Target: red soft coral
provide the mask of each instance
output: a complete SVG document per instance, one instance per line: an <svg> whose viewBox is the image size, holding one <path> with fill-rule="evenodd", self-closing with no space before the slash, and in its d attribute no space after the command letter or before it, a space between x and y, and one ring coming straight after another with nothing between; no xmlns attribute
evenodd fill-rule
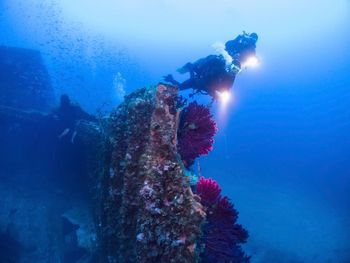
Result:
<svg viewBox="0 0 350 263"><path fill-rule="evenodd" d="M212 149L213 142L214 142L213 138L217 131L217 127L215 122L213 119L208 107L192 102L185 108L181 114L181 118L179 127L178 138L178 150L180 154L182 159L185 163L188 166L193 160L201 155L205 155L209 153Z"/></svg>
<svg viewBox="0 0 350 263"><path fill-rule="evenodd" d="M201 177L196 186L196 194L200 196L202 205L205 207L207 214L207 222L204 228L204 237L205 251L201 254L202 262L207 263L226 263L230 262L238 263L249 262L249 257L245 255L240 246L240 244L246 242L249 233L240 225L236 223L238 217L238 213L226 195L222 198L220 186L214 180Z"/></svg>
<svg viewBox="0 0 350 263"><path fill-rule="evenodd" d="M221 193L221 189L219 185L213 180L209 178L210 179L205 179L204 177L200 177L199 181L197 183L196 188L196 192L201 198L201 203L205 205L206 207L210 206L214 204L218 201L219 198Z"/></svg>

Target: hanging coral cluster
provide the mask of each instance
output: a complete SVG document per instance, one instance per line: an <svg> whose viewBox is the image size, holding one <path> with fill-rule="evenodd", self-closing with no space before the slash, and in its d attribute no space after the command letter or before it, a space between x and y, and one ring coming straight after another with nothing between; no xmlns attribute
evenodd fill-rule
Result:
<svg viewBox="0 0 350 263"><path fill-rule="evenodd" d="M215 180L201 178L196 185L196 193L201 199L201 203L205 209L206 215L206 222L203 226L203 250L201 254L201 263L242 263L249 262L249 257L245 255L240 245L246 242L249 233L240 225L236 223L238 215L238 212L234 209L233 205L226 196L221 196L221 189ZM208 107L192 102L181 112L180 122L178 132L178 152L187 168L191 166L197 157L208 154L212 150L213 138L217 131L217 127Z"/></svg>
<svg viewBox="0 0 350 263"><path fill-rule="evenodd" d="M221 189L217 183L214 180L201 177L196 186L196 194L200 196L202 205L204 206L207 215L203 233L204 250L201 256L203 263L242 263L249 262L249 257L245 255L241 248L240 244L245 243L248 237L248 232L240 225L236 223L238 217L238 213L233 206L233 205L227 197L221 195Z"/></svg>
<svg viewBox="0 0 350 263"><path fill-rule="evenodd" d="M215 122L212 117L209 108L202 105L197 104L196 102L192 102L182 111L178 133L178 151L186 167L190 166L193 162L194 159L202 155L206 155L212 150L212 146L214 141L213 138L217 131L217 127Z"/></svg>

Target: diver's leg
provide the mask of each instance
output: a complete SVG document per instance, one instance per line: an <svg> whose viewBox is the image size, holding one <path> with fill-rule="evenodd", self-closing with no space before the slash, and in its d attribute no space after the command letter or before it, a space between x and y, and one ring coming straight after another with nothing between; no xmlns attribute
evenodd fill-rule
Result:
<svg viewBox="0 0 350 263"><path fill-rule="evenodd" d="M193 79L189 79L183 82L179 85L179 90L187 90L185 89L196 88L194 87L194 83Z"/></svg>
<svg viewBox="0 0 350 263"><path fill-rule="evenodd" d="M70 128L67 128L63 130L63 132L57 137L60 139L67 135L70 131Z"/></svg>
<svg viewBox="0 0 350 263"><path fill-rule="evenodd" d="M190 66L188 71L190 75L190 79L194 79L195 77L195 71L193 66L191 63L191 68Z"/></svg>
<svg viewBox="0 0 350 263"><path fill-rule="evenodd" d="M183 67L182 67L178 69L177 68L177 72L181 73L179 74L184 74L190 71L191 68L193 67L191 62L186 63Z"/></svg>
<svg viewBox="0 0 350 263"><path fill-rule="evenodd" d="M77 132L75 129L71 138L71 143L74 144L77 133Z"/></svg>
<svg viewBox="0 0 350 263"><path fill-rule="evenodd" d="M179 73L184 74L188 72L190 74L190 78L194 78L195 76L194 64L189 62L181 68L177 70Z"/></svg>

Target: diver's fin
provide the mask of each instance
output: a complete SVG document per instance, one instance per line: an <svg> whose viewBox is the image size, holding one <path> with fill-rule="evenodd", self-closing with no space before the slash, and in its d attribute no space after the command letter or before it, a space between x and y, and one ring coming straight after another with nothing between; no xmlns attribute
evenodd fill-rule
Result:
<svg viewBox="0 0 350 263"><path fill-rule="evenodd" d="M163 77L163 78L165 82L168 82L174 85L179 85L180 83L174 79L172 75L170 74L167 75Z"/></svg>
<svg viewBox="0 0 350 263"><path fill-rule="evenodd" d="M177 68L177 72L180 72L178 73L183 74L191 71L193 67L193 64L190 62L187 63L182 67L178 69Z"/></svg>

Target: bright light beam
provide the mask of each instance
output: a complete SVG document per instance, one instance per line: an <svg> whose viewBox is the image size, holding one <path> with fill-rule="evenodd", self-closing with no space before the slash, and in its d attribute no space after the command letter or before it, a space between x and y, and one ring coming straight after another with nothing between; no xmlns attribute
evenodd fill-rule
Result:
<svg viewBox="0 0 350 263"><path fill-rule="evenodd" d="M259 64L259 59L255 56L250 56L252 57L248 57L246 61L243 64L243 68L253 68L258 66Z"/></svg>
<svg viewBox="0 0 350 263"><path fill-rule="evenodd" d="M231 93L228 91L221 91L223 92L217 91L218 97L219 97L219 101L224 105L225 105L230 101L231 97Z"/></svg>
<svg viewBox="0 0 350 263"><path fill-rule="evenodd" d="M229 102L233 100L234 98L234 92L233 94L232 90L224 90L222 91L217 91L218 105L218 120L220 124L220 127L225 126L228 117L229 111Z"/></svg>

